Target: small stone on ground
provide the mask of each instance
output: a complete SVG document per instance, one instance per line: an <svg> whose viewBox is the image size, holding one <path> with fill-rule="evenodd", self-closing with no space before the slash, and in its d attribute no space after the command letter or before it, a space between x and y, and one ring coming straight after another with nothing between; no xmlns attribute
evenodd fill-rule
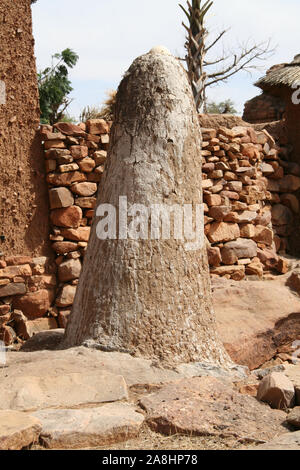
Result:
<svg viewBox="0 0 300 470"><path fill-rule="evenodd" d="M273 372L262 380L259 386L257 395L257 399L264 402L268 403L272 408L279 409L285 409L293 407L295 400L295 391L294 386L290 379L285 375L283 373Z"/></svg>

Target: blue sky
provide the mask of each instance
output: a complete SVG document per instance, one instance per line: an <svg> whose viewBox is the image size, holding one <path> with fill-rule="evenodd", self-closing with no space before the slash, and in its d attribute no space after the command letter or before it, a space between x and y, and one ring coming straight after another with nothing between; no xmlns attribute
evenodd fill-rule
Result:
<svg viewBox="0 0 300 470"><path fill-rule="evenodd" d="M116 88L125 72L136 57L148 51L155 45L164 45L175 55L184 55L185 32L181 24L185 16L178 6L179 0L85 0L40 0L32 6L37 65L39 70L49 65L52 54L69 47L76 51L80 57L78 64L70 75L74 89L71 95L74 100L70 107L70 114L77 118L85 105L100 105L105 98L105 91ZM273 46L278 45L275 54L266 62L262 63L262 71L254 71L252 76L242 72L224 84L208 89L208 99L219 101L229 98L234 101L239 112L242 113L244 102L260 92L252 84L270 65L289 61L300 52L300 30L298 26L300 14L300 4L299 0L237 0L215 0L208 19L208 27L212 33L212 37L225 28L231 28L215 51L216 55L221 52L223 47L234 51L237 44L245 42L249 39L258 42L271 38ZM186 0L180 2L186 5Z"/></svg>

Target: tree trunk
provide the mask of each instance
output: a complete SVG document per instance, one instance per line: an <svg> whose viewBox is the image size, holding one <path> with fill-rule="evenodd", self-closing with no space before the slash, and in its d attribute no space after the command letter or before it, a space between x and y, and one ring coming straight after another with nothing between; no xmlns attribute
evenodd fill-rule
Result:
<svg viewBox="0 0 300 470"><path fill-rule="evenodd" d="M95 217L91 232L91 236L72 312L66 332L65 346L81 345L86 340L95 341L101 349L109 351L125 351L171 364L182 362L203 361L226 363L227 357L217 336L215 318L212 306L209 273L205 245L189 251L186 244L188 240L168 239L164 240L138 239L99 240L96 232L99 218ZM116 113L107 165L100 185L97 206L106 203L119 207L119 196L127 196L129 209L136 203L149 207L153 204L177 205L202 203L201 176L201 134L192 94L186 73L177 60L162 48L155 48L151 52L136 59L121 83L117 94ZM201 234L204 230L202 219Z"/></svg>

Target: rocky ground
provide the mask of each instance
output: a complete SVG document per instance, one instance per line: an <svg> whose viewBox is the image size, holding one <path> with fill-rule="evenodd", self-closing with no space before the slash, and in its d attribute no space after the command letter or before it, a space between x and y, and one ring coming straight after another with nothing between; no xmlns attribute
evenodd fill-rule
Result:
<svg viewBox="0 0 300 470"><path fill-rule="evenodd" d="M182 365L173 370L160 369L152 365L150 361L118 353L106 353L81 347L63 351L9 352L7 366L1 370L0 415L0 449L42 448L52 449L245 449L268 444L274 437L284 439L291 448L299 448L299 432L292 432L300 428L299 408L295 407L289 414L287 409L273 409L266 403L259 402L254 396L260 382L257 373L248 374L246 368L234 367L226 371L215 367L202 364ZM300 366L283 364L276 375L293 383L292 397L295 401L294 387L300 396ZM291 397L289 387L279 380L278 391L281 397ZM269 370L261 370L259 377L270 377Z"/></svg>
<svg viewBox="0 0 300 470"><path fill-rule="evenodd" d="M300 449L300 364L292 343L300 337L299 325L300 300L296 292L297 283L294 278L292 290L287 285L292 274L268 281L239 281L212 280L219 332L234 360L243 366L232 366L225 370L209 364L182 364L172 369L164 369L148 360L120 353L108 353L84 347L60 350L59 346L63 333L63 329L40 333L25 343L21 351L8 351L6 364L0 370L0 449L177 449ZM292 275L297 277L297 266Z"/></svg>

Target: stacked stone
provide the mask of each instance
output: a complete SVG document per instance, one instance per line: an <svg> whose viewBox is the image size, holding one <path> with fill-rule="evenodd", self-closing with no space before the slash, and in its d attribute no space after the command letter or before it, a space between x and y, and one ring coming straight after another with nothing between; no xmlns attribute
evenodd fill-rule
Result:
<svg viewBox="0 0 300 470"><path fill-rule="evenodd" d="M270 161L271 164L277 163L281 168L282 178L275 180L269 179L268 184L268 189L272 194L272 201L273 205L272 210L272 221L276 244L278 251L284 253L289 250L289 238L295 230L299 223L299 200L300 178L300 165L296 163L284 160L279 160L275 162ZM286 154L286 149L282 149L284 152L284 157Z"/></svg>
<svg viewBox="0 0 300 470"><path fill-rule="evenodd" d="M221 127L217 129L202 129L203 139L202 159L203 163L203 188L205 208L205 232L209 242L208 255L212 274L222 276L236 280L241 280L247 275L262 276L270 271L287 272L287 264L277 253L284 254L287 248L287 238L293 223L294 214L299 213L299 204L294 192L300 188L300 178L294 174L287 174L292 166L284 162L280 157L284 149L277 148L274 140L266 131L256 132L250 127L235 127L231 129ZM294 166L294 173L298 171Z"/></svg>
<svg viewBox="0 0 300 470"><path fill-rule="evenodd" d="M109 133L111 124L101 119L93 119L77 126L67 123L58 123L53 127L44 125L41 129L41 135L44 142L46 168L49 191L50 211L50 218L52 225L52 232L50 236L53 249L57 256L56 261L57 266L58 292L55 302L58 313L59 326L64 328L73 302L85 252L90 234L90 229L96 203L96 195L105 164L109 142Z"/></svg>
<svg viewBox="0 0 300 470"><path fill-rule="evenodd" d="M32 336L39 331L57 328L56 312L50 307L55 297L56 279L56 267L52 260L45 257L37 258L33 258L25 256L11 256L9 257L2 257L0 261L0 338L6 345L10 345L14 343L20 343Z"/></svg>

